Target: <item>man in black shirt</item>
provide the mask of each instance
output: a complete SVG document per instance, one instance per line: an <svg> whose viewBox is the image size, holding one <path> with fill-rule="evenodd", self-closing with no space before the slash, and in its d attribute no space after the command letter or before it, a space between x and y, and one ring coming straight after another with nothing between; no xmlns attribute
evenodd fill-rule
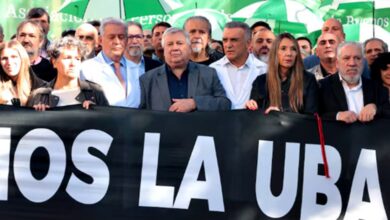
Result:
<svg viewBox="0 0 390 220"><path fill-rule="evenodd" d="M312 68L307 70L308 71L313 73L318 81L319 80L330 75L337 73L337 67L336 63L337 59L336 55L337 51L337 47L340 43L339 39L335 34L331 33L324 33L318 38L317 43L316 53L320 60L320 64L317 65Z"/></svg>
<svg viewBox="0 0 390 220"><path fill-rule="evenodd" d="M18 25L17 31L16 38L22 45L26 50L29 56L30 60L31 67L33 71L37 76L43 80L48 82L52 80L56 77L56 72L53 67L51 63L46 59L39 55L39 51L44 42L44 33L42 27L35 21L29 20L25 20Z"/></svg>
<svg viewBox="0 0 390 220"><path fill-rule="evenodd" d="M210 41L211 37L211 25L208 19L202 16L193 16L188 18L184 24L184 30L188 32L190 36L191 46L192 51L190 56L190 60L197 63L201 64L208 65L220 59L225 55L215 50L211 49L208 45Z"/></svg>

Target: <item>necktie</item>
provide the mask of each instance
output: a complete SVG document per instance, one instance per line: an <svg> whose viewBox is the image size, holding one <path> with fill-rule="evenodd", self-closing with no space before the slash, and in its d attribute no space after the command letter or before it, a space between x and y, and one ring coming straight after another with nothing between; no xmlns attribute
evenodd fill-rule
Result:
<svg viewBox="0 0 390 220"><path fill-rule="evenodd" d="M120 69L120 63L114 62L115 75L116 75L120 82L122 86L125 91L126 94L126 84L122 76Z"/></svg>

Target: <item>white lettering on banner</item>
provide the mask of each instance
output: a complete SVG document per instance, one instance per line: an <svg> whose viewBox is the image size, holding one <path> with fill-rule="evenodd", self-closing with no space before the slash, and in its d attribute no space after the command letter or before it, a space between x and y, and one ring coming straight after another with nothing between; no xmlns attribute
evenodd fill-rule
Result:
<svg viewBox="0 0 390 220"><path fill-rule="evenodd" d="M9 17L17 18L15 6L13 4L9 4L8 7L6 15L6 18L11 18Z"/></svg>
<svg viewBox="0 0 390 220"><path fill-rule="evenodd" d="M198 136L181 184L174 204L174 208L188 209L188 208L192 198L208 200L209 210L214 211L224 212L224 207L221 183L219 172L217 157L215 149L214 139L212 137ZM205 175L205 181L198 181L199 174L203 163Z"/></svg>
<svg viewBox="0 0 390 220"><path fill-rule="evenodd" d="M162 21L168 21L170 19L171 15L147 15L149 16L144 16L134 17L129 20L134 21L136 21L140 23L142 25L150 25L155 24Z"/></svg>
<svg viewBox="0 0 390 220"><path fill-rule="evenodd" d="M342 209L342 202L340 192L335 184L338 180L341 172L341 158L339 152L334 147L326 145L325 150L328 162L330 174L330 178L327 178L323 175L318 175L318 165L323 163L320 145L306 144L304 168L301 214L301 219L320 220L333 220L338 218ZM319 193L324 195L327 199L326 204L316 204L316 198Z"/></svg>
<svg viewBox="0 0 390 220"><path fill-rule="evenodd" d="M300 147L299 143L286 143L286 148L284 170L283 186L282 191L279 196L274 196L271 190L271 179L273 155L273 142L260 140L258 146L258 157L256 181L256 196L259 207L263 213L272 218L280 218L287 214L293 206L296 199L298 184L299 158Z"/></svg>
<svg viewBox="0 0 390 220"><path fill-rule="evenodd" d="M192 199L198 199L207 200L210 211L224 212L225 208L216 150L213 137L198 135L176 197L174 186L157 186L158 161L160 137L160 133L145 133L144 147L140 185L139 206L181 209L188 209ZM11 152L11 128L0 128L0 201L8 201L9 179L9 173L13 166L14 179L22 195L32 202L39 203L45 202L56 194L64 180L67 158L64 143L58 135L49 129L38 128L30 131L23 136L17 145L12 159ZM323 162L320 145L306 144L303 163L302 201L300 219L339 219L343 206L340 192L336 185L340 178L342 162L339 152L333 146L325 146L331 179L319 174L319 167ZM74 167L92 178L92 183L84 182L72 173L68 182L65 186L66 192L79 203L88 204L95 204L102 200L107 194L110 181L110 169L104 161L90 152L91 147L106 156L112 144L113 137L103 131L91 129L81 132L76 138L72 146L71 157ZM300 157L300 144L286 142L283 183L283 187L279 196L274 196L271 190L271 185L273 153L273 141L259 140L256 179L256 197L258 205L262 212L269 217L276 218L282 218L289 213L297 199ZM379 177L376 150L362 149L359 156L351 185L351 189L344 218L348 220L353 219L388 219L383 200ZM45 149L49 158L48 171L45 177L37 179L32 175L31 162L34 152L38 149ZM324 204L318 204L317 199L320 194L327 198ZM198 180L203 165L206 180ZM368 201L363 201L365 189L368 193Z"/></svg>
<svg viewBox="0 0 390 220"><path fill-rule="evenodd" d="M383 220L387 219L386 212L384 206L380 188L376 154L375 150L362 149L360 153L359 159L356 168L355 173L352 184L350 196L344 220L367 219ZM370 202L362 201L365 186L367 186L367 190L369 195Z"/></svg>
<svg viewBox="0 0 390 220"><path fill-rule="evenodd" d="M353 16L349 15L350 16L346 16L347 22L347 24L362 24L360 23L367 24L373 24L386 28L390 25L389 24L390 20L389 17L380 17L374 18L370 17L366 18L357 18Z"/></svg>
<svg viewBox="0 0 390 220"><path fill-rule="evenodd" d="M8 198L8 182L10 157L11 139L11 128L0 128L0 200L7 200Z"/></svg>
<svg viewBox="0 0 390 220"><path fill-rule="evenodd" d="M88 151L92 146L104 154L106 156L113 140L111 136L106 133L99 130L94 130L92 129L84 131L77 136L72 147L72 160L76 168L92 177L94 181L90 184L86 183L77 178L75 174L71 175L66 191L69 195L80 203L89 204L93 204L99 202L105 195L108 189L110 180L109 170L106 164L98 158L90 154Z"/></svg>
<svg viewBox="0 0 390 220"><path fill-rule="evenodd" d="M142 166L139 206L148 207L176 208L187 209L192 198L203 199L208 200L209 210L214 211L224 211L224 207L220 177L213 138L209 137L198 137L196 142L187 167L174 205L173 206L174 194L174 187L166 186L156 186L157 179L158 161L160 133L145 133L144 150ZM197 181L203 163L204 166L206 181Z"/></svg>
<svg viewBox="0 0 390 220"><path fill-rule="evenodd" d="M52 131L48 129L39 128L30 131L21 138L15 150L13 163L14 175L15 181L21 193L29 200L36 203L41 203L46 201L53 197L58 190L64 178L66 165L66 156L65 147L60 137ZM71 157L76 168L88 175L94 180L91 184L85 183L78 179L76 175L72 174L66 189L67 193L78 202L85 204L93 204L99 202L105 195L109 187L110 177L108 166L103 161L89 153L88 150L92 147L107 155L113 139L108 133L93 129L84 131L78 135L73 145ZM0 200L8 200L8 179L10 167L11 128L0 128ZM45 149L49 157L48 171L45 177L39 180L32 175L31 168L31 158L33 154L39 147Z"/></svg>
<svg viewBox="0 0 390 220"><path fill-rule="evenodd" d="M58 135L52 131L47 129L34 129L26 134L20 141L15 151L14 160L14 170L15 180L22 194L29 200L37 203L44 202L51 198L57 191L61 183L64 176L66 165L66 154L64 144ZM50 160L49 169L47 174L43 179L38 180L32 175L30 167L30 160L33 153L36 149L42 147L48 152Z"/></svg>
<svg viewBox="0 0 390 220"><path fill-rule="evenodd" d="M14 4L8 4L7 7L7 12L5 16L5 18L15 18L24 19L26 15L27 11L27 9L25 8L20 8L16 9Z"/></svg>
<svg viewBox="0 0 390 220"><path fill-rule="evenodd" d="M158 157L159 151L159 147L160 133L145 133L144 147L141 176L140 191L139 202L139 206L150 207L157 207L170 208L173 206L174 192L174 187L164 186L156 186L157 179Z"/></svg>

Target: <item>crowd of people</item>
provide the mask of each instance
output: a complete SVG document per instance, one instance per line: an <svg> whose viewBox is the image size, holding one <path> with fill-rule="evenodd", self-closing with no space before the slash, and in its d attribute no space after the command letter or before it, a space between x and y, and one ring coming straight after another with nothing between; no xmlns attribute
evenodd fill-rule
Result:
<svg viewBox="0 0 390 220"><path fill-rule="evenodd" d="M208 19L202 16L194 16L187 19L182 28L176 28L165 22L156 23L151 30L144 30L139 23L131 21L127 22L114 18L105 18L101 22L95 21L81 24L76 30L64 32L61 38L51 42L47 37L50 27L50 15L42 8L32 8L27 14L26 19L15 28L16 34L8 41L3 41L0 46L0 104L31 107L39 111L44 111L53 107L80 104L87 109L94 105L123 107L175 112L214 111L241 109L260 110L265 112L280 111L308 114L318 113L324 118L351 123L356 121L367 122L379 117L390 117L390 58L386 42L377 38L368 39L363 43L346 41L342 25L338 20L331 18L324 22L321 35L317 39L316 46L306 37L295 38L291 33L274 34L270 26L265 21L258 21L250 27L245 23L234 21L225 24L222 39L212 39L212 28Z"/></svg>

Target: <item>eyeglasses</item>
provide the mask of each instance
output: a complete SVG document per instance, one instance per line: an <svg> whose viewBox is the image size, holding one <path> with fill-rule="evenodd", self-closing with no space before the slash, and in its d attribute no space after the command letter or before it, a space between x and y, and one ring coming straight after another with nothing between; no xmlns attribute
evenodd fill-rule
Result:
<svg viewBox="0 0 390 220"><path fill-rule="evenodd" d="M152 37L152 35L144 35L145 38L151 39Z"/></svg>
<svg viewBox="0 0 390 220"><path fill-rule="evenodd" d="M143 39L144 36L141 34L137 34L135 35L128 35L128 39L134 39L134 38L138 40Z"/></svg>

